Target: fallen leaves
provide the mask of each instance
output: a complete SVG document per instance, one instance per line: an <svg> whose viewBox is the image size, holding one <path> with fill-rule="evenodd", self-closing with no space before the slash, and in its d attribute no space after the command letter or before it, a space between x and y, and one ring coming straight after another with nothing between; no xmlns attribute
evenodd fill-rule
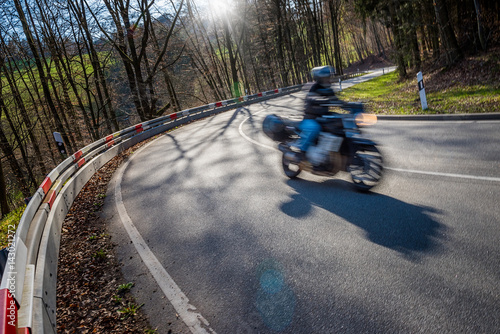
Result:
<svg viewBox="0 0 500 334"><path fill-rule="evenodd" d="M115 171L133 149L129 149L109 162L91 178L74 202L70 211L63 224L59 257L57 285L57 315L58 333L142 333L150 327L146 317L136 305L130 291L121 292L119 299L115 298L119 286L125 282L120 269L120 265L113 254L113 244L107 232L105 223L99 216L98 212L101 208L108 183ZM135 150L147 142L142 142L134 147ZM127 314L124 318L123 309Z"/></svg>

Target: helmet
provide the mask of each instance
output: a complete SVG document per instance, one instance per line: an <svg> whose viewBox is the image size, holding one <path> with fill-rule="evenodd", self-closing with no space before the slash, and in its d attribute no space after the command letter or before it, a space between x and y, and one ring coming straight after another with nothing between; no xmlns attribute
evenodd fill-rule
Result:
<svg viewBox="0 0 500 334"><path fill-rule="evenodd" d="M320 84L325 84L329 85L331 82L330 83L331 76L335 74L335 69L328 65L326 66L316 67L311 70L311 74L314 81L318 82Z"/></svg>

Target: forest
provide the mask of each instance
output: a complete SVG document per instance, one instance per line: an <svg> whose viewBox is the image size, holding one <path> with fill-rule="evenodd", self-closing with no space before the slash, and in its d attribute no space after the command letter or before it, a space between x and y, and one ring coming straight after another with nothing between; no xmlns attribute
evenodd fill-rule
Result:
<svg viewBox="0 0 500 334"><path fill-rule="evenodd" d="M397 65L400 79L410 75L429 63L444 67L452 67L464 57L498 48L500 43L500 3L495 0L55 0L0 0L0 199L2 216L19 207L38 187L47 174L65 158L58 150L52 133L59 132L69 154L107 135L134 124L196 106L271 89L308 82L310 68L327 64L334 66L339 76L350 65L374 54Z"/></svg>

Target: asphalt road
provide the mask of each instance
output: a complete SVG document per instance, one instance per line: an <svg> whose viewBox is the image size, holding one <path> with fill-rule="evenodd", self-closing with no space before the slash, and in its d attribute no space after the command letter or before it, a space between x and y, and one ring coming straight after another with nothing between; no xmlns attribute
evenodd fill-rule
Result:
<svg viewBox="0 0 500 334"><path fill-rule="evenodd" d="M261 123L266 114L300 115L303 92L224 113L186 126L162 136L134 154L112 183L106 209L112 223L111 232L127 278L136 284L134 292L160 333L194 332L249 333L500 333L500 184L499 121L454 122L402 121L381 121L368 132L380 145L387 168L383 182L369 194L355 192L347 173L334 178L323 178L304 173L296 180L288 180L281 170L280 153L273 148L277 145L262 134ZM149 268L143 263L137 249L150 264ZM132 227L132 241L124 226Z"/></svg>

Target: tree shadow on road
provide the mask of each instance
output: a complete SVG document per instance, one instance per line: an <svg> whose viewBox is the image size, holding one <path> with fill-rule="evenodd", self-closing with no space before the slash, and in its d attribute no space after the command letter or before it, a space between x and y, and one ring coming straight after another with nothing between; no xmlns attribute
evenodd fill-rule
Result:
<svg viewBox="0 0 500 334"><path fill-rule="evenodd" d="M441 245L440 239L446 227L433 217L441 213L434 208L415 205L384 195L375 193L360 193L355 191L351 183L343 180L329 180L321 183L304 180L289 180L288 184L298 193L291 196L290 201L282 204L281 209L287 215L297 218L306 217L315 206L322 208L342 218L364 230L368 240L381 246L395 250L411 260L416 260L425 253L439 252Z"/></svg>

